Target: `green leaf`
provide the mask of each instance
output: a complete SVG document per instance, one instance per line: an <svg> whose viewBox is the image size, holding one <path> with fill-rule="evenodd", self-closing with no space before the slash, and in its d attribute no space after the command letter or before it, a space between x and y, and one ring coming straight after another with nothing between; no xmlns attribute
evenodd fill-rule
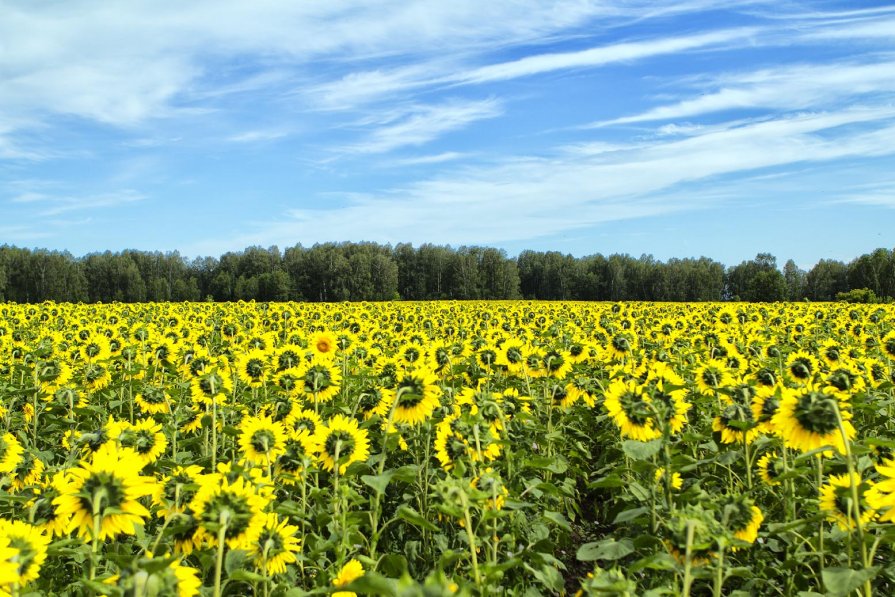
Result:
<svg viewBox="0 0 895 597"><path fill-rule="evenodd" d="M627 440L622 443L622 449L627 456L635 460L647 460L658 454L662 446L662 439L658 439L647 442L642 442L634 440Z"/></svg>
<svg viewBox="0 0 895 597"><path fill-rule="evenodd" d="M625 481L617 475L613 474L608 476L602 477L588 484L588 489L607 488L616 488L625 486Z"/></svg>
<svg viewBox="0 0 895 597"><path fill-rule="evenodd" d="M564 515L560 513L551 511L544 511L543 517L553 522L565 530L571 533L571 527L568 521Z"/></svg>
<svg viewBox="0 0 895 597"><path fill-rule="evenodd" d="M619 513L615 518L613 522L614 524L618 524L635 520L650 511L648 507L639 507L636 508L625 510Z"/></svg>
<svg viewBox="0 0 895 597"><path fill-rule="evenodd" d="M826 595L829 597L846 597L853 591L878 574L881 568L879 566L861 570L854 570L847 568L837 567L824 569L822 577L827 590Z"/></svg>
<svg viewBox="0 0 895 597"><path fill-rule="evenodd" d="M623 539L620 541L609 539L598 542L587 543L580 546L576 554L577 559L581 561L609 560L614 561L625 557L635 551L632 542L628 539Z"/></svg>
<svg viewBox="0 0 895 597"><path fill-rule="evenodd" d="M379 494L385 493L386 487L397 472L393 470L389 470L377 475L365 475L361 476L361 480L367 485L373 489Z"/></svg>
<svg viewBox="0 0 895 597"><path fill-rule="evenodd" d="M437 531L438 527L423 517L420 513L406 505L401 505L396 512L397 517L402 519L422 529L433 531Z"/></svg>

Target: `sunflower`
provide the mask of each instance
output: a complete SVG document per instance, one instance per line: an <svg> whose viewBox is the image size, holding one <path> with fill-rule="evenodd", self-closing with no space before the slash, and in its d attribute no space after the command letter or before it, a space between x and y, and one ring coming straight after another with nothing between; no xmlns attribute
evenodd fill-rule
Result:
<svg viewBox="0 0 895 597"><path fill-rule="evenodd" d="M306 430L312 437L319 428L323 426L322 419L314 410L302 409L296 412L289 422L295 431Z"/></svg>
<svg viewBox="0 0 895 597"><path fill-rule="evenodd" d="M669 426L671 433L680 433L688 420L688 414L692 406L686 399L686 391L683 387L684 383L682 379L669 369L663 368L661 372L651 375L644 388L649 394L653 403L658 409L661 419Z"/></svg>
<svg viewBox="0 0 895 597"><path fill-rule="evenodd" d="M284 452L286 435L284 427L282 423L272 421L270 417L246 417L240 424L241 433L239 440L239 445L244 456L248 462L269 466L273 462Z"/></svg>
<svg viewBox="0 0 895 597"><path fill-rule="evenodd" d="M91 392L97 392L109 386L112 382L112 378L108 368L96 362L87 362L82 370L84 387Z"/></svg>
<svg viewBox="0 0 895 597"><path fill-rule="evenodd" d="M170 409L171 400L164 388L153 386L147 384L142 387L140 392L134 397L134 401L140 408L140 410L146 414L153 414L168 413Z"/></svg>
<svg viewBox="0 0 895 597"><path fill-rule="evenodd" d="M269 575L285 574L287 564L296 563L296 554L301 548L300 541L294 536L298 530L297 526L288 525L288 520L280 521L275 513L268 513L259 533L251 542L247 549L249 556L253 558L256 569L264 571Z"/></svg>
<svg viewBox="0 0 895 597"><path fill-rule="evenodd" d="M340 369L334 364L321 361L307 364L300 369L299 393L315 402L328 402L339 392L342 380Z"/></svg>
<svg viewBox="0 0 895 597"><path fill-rule="evenodd" d="M337 338L332 333L325 331L320 331L311 338L309 345L316 359L321 358L331 360L335 357L336 353L339 348L339 344Z"/></svg>
<svg viewBox="0 0 895 597"><path fill-rule="evenodd" d="M296 368L302 364L303 360L303 352L301 348L294 344L288 344L278 348L274 351L273 362L277 373Z"/></svg>
<svg viewBox="0 0 895 597"><path fill-rule="evenodd" d="M382 409L387 413L393 408L395 412L391 415L393 422L415 425L425 422L440 405L441 390L437 385L437 379L434 373L425 369L404 371L399 375L394 389L383 389L383 406L388 405L388 410Z"/></svg>
<svg viewBox="0 0 895 597"><path fill-rule="evenodd" d="M8 490L11 494L36 485L40 482L45 466L42 460L33 454L31 450L25 450L20 461L10 476L11 485Z"/></svg>
<svg viewBox="0 0 895 597"><path fill-rule="evenodd" d="M193 597L199 594L202 584L199 576L199 570L188 566L183 566L181 558L166 556L155 558L152 552L146 552L145 556L132 559L129 566L120 573L106 579L104 584L113 584L126 595L141 595L150 592L157 595L169 595L173 597Z"/></svg>
<svg viewBox="0 0 895 597"><path fill-rule="evenodd" d="M726 400L721 414L713 419L712 430L720 433L721 444L737 443L752 443L760 433L757 427L751 407L738 401Z"/></svg>
<svg viewBox="0 0 895 597"><path fill-rule="evenodd" d="M167 447L167 439L162 430L161 425L150 418L137 421L134 425L129 425L118 438L119 444L125 448L131 448L140 458L143 467L156 461L165 451Z"/></svg>
<svg viewBox="0 0 895 597"><path fill-rule="evenodd" d="M232 381L230 377L221 375L218 371L213 370L201 376L191 379L190 384L190 396L195 403L211 406L214 401L219 405L226 403L228 394L232 392Z"/></svg>
<svg viewBox="0 0 895 597"><path fill-rule="evenodd" d="M761 386L756 391L751 402L751 408L754 419L757 425L756 429L761 433L769 434L774 432L773 418L779 408L780 401L777 393L774 389Z"/></svg>
<svg viewBox="0 0 895 597"><path fill-rule="evenodd" d="M279 481L292 486L300 477L307 463L311 461L314 451L314 445L311 434L305 429L300 429L287 435L284 445L283 453L277 458L275 471Z"/></svg>
<svg viewBox="0 0 895 597"><path fill-rule="evenodd" d="M111 350L109 341L105 336L99 335L94 335L79 347L79 353L82 359L89 362L104 361L111 357Z"/></svg>
<svg viewBox="0 0 895 597"><path fill-rule="evenodd" d="M671 487L675 490L680 490L683 484L683 480L681 474L677 472L673 472L671 478ZM655 472L654 477L654 482L662 486L665 482L665 467L658 467Z"/></svg>
<svg viewBox="0 0 895 597"><path fill-rule="evenodd" d="M862 480L858 473L841 475L830 475L826 483L820 488L819 507L824 513L828 521L833 522L843 531L850 531L856 528L858 505L854 504L851 486L853 482L856 486L860 505L860 521L862 526L866 525L876 517L876 510L868 503L867 496L868 492L873 486L873 482Z"/></svg>
<svg viewBox="0 0 895 597"><path fill-rule="evenodd" d="M112 538L120 534L133 535L149 514L148 510L139 502L139 498L151 494L154 488L153 479L139 475L143 465L140 457L130 449L120 449L110 442L104 444L93 454L90 463L81 462L79 467L66 471L66 478L60 489L60 495L53 500L59 517L71 517L68 532L76 530L81 538L92 538L96 530L100 539Z"/></svg>
<svg viewBox="0 0 895 597"><path fill-rule="evenodd" d="M697 506L686 506L676 510L666 522L666 535L665 544L670 553L678 563L684 564L689 550L690 563L694 566L703 566L709 563L715 556L715 551L717 547L717 539L723 532L721 525L712 513Z"/></svg>
<svg viewBox="0 0 895 597"><path fill-rule="evenodd" d="M50 359L37 364L35 368L35 374L38 382L41 389L48 394L53 394L58 389L62 387L69 382L72 376L72 369L64 362L57 359Z"/></svg>
<svg viewBox="0 0 895 597"><path fill-rule="evenodd" d="M217 544L218 533L223 529L223 537L230 549L241 549L250 544L257 536L264 525L266 501L243 476L237 475L232 480L226 474L215 473L203 476L199 481L199 488L190 505L198 524L195 535L196 543L213 546Z"/></svg>
<svg viewBox="0 0 895 597"><path fill-rule="evenodd" d="M302 381L299 369L295 368L288 368L274 373L274 385L281 391L284 396L292 396L297 394L302 385Z"/></svg>
<svg viewBox="0 0 895 597"><path fill-rule="evenodd" d="M717 360L710 360L704 365L696 370L695 377L696 385L701 394L708 395L713 395L720 389L733 384L733 379L728 371L725 363Z"/></svg>
<svg viewBox="0 0 895 597"><path fill-rule="evenodd" d="M40 528L18 520L14 521L0 519L0 535L8 539L10 547L18 550L18 555L13 559L18 567L17 572L19 584L26 584L38 578L40 569L47 556L47 548L51 540Z"/></svg>
<svg viewBox="0 0 895 597"><path fill-rule="evenodd" d="M785 469L783 460L778 456L776 452L770 452L765 454L757 461L757 465L760 477L767 486L774 486L780 484L778 477L784 473Z"/></svg>
<svg viewBox="0 0 895 597"><path fill-rule="evenodd" d="M881 463L876 465L876 470L881 477L880 481L866 491L865 496L870 507L880 512L880 522L895 522L895 459L888 459Z"/></svg>
<svg viewBox="0 0 895 597"><path fill-rule="evenodd" d="M605 392L604 405L612 419L619 428L623 437L641 441L648 441L661 437L661 431L655 426L655 409L651 403L651 398L644 388L633 381L626 382L621 379L617 378L610 385Z"/></svg>
<svg viewBox="0 0 895 597"><path fill-rule="evenodd" d="M270 366L267 355L264 351L257 349L253 349L239 356L236 361L236 377L251 388L257 388L263 386L268 376Z"/></svg>
<svg viewBox="0 0 895 597"><path fill-rule="evenodd" d="M436 457L444 470L450 472L455 466L457 461L461 461L469 456L471 449L469 443L464 436L452 427L452 422L457 416L452 416L441 421L436 428L436 437L434 443Z"/></svg>
<svg viewBox="0 0 895 597"><path fill-rule="evenodd" d="M363 566L358 560L353 558L342 567L332 581L333 587L343 587L363 576L365 572ZM332 594L332 597L356 597L356 593L348 591L337 591Z"/></svg>
<svg viewBox="0 0 895 597"><path fill-rule="evenodd" d="M742 496L728 497L723 501L723 508L720 514L722 525L732 533L736 539L748 543L754 543L757 537L759 528L764 518L761 511L749 497Z"/></svg>
<svg viewBox="0 0 895 597"><path fill-rule="evenodd" d="M803 350L792 352L785 361L785 371L793 382L801 385L805 385L811 382L814 376L819 370L819 364L816 358L809 353Z"/></svg>
<svg viewBox="0 0 895 597"><path fill-rule="evenodd" d="M12 587L20 584L19 567L17 561L19 554L19 550L11 546L9 539L0 533L0 596L7 597Z"/></svg>
<svg viewBox="0 0 895 597"><path fill-rule="evenodd" d="M19 442L12 434L7 432L0 437L0 474L9 474L13 473L22 461L23 447Z"/></svg>
<svg viewBox="0 0 895 597"><path fill-rule="evenodd" d="M170 474L165 476L154 485L152 496L152 504L157 507L156 515L162 519L177 513L184 511L185 505L190 503L198 488L198 482L202 475L202 468L196 465L176 466Z"/></svg>
<svg viewBox="0 0 895 597"><path fill-rule="evenodd" d="M500 398L500 402L504 409L505 415L509 420L520 415L530 415L532 411L530 405L531 397L523 394L516 388L509 387L502 391Z"/></svg>
<svg viewBox="0 0 895 597"><path fill-rule="evenodd" d="M53 500L60 495L59 488L65 485L64 472L57 472L51 478L43 477L39 486L33 488L35 497L28 502L28 510L34 514L32 520L38 528L51 537L60 537L66 534L68 529L68 518L58 516L56 509L53 505Z"/></svg>
<svg viewBox="0 0 895 597"><path fill-rule="evenodd" d="M333 471L338 463L338 474L343 475L351 463L365 461L369 454L369 443L367 430L359 428L357 420L338 413L330 419L325 426L318 428L313 437L315 450L324 469Z"/></svg>
<svg viewBox="0 0 895 597"><path fill-rule="evenodd" d="M783 439L786 446L806 452L830 445L843 455L846 451L838 423L837 409L842 420L842 425L849 440L853 438L856 432L850 422L851 414L834 396L821 392L804 389L794 389L784 388L782 392L782 396L778 412L772 417L772 422L777 432Z"/></svg>

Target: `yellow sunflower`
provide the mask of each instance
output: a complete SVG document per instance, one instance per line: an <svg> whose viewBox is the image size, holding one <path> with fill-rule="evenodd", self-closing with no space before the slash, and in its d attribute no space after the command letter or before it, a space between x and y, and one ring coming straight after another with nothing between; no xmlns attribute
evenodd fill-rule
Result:
<svg viewBox="0 0 895 597"><path fill-rule="evenodd" d="M858 473L841 475L830 475L826 483L820 488L819 507L824 513L828 521L833 522L843 531L850 531L856 528L858 507L860 509L860 520L863 527L869 524L876 516L876 510L868 503L867 496L868 491L873 487L873 482L868 480L862 480ZM859 505L854 504L851 487L852 481L857 487Z"/></svg>
<svg viewBox="0 0 895 597"><path fill-rule="evenodd" d="M655 409L651 403L652 399L645 389L634 381L627 381L617 378L610 385L605 392L604 405L610 416L621 432L622 436L640 441L648 441L661 437L661 430L655 425Z"/></svg>
<svg viewBox="0 0 895 597"><path fill-rule="evenodd" d="M434 373L425 369L418 369L405 371L399 375L394 389L383 389L383 412L388 412L385 408L386 403L388 409L394 409L393 422L415 425L425 422L439 405L441 392L437 384L437 379Z"/></svg>
<svg viewBox="0 0 895 597"><path fill-rule="evenodd" d="M338 464L338 474L343 475L351 463L365 461L369 455L369 442L367 430L359 428L357 420L338 413L330 419L325 426L318 428L313 437L314 443L318 457L324 469L333 471Z"/></svg>
<svg viewBox="0 0 895 597"><path fill-rule="evenodd" d="M239 440L239 444L242 452L247 461L257 464L270 465L284 452L286 436L283 424L279 422L273 422L270 417L246 417L240 425L241 434Z"/></svg>
<svg viewBox="0 0 895 597"><path fill-rule="evenodd" d="M296 526L289 525L286 519L280 521L275 513L267 513L260 532L254 538L248 547L249 556L253 559L256 569L266 571L268 575L285 574L287 564L296 563L296 554L301 548L300 541L295 536L298 530Z"/></svg>
<svg viewBox="0 0 895 597"><path fill-rule="evenodd" d="M209 546L217 545L218 533L223 530L223 538L230 549L243 549L253 542L264 525L266 501L244 477L238 475L231 479L228 475L216 473L203 476L199 482L199 488L190 504L198 525L195 534L196 543Z"/></svg>
<svg viewBox="0 0 895 597"><path fill-rule="evenodd" d="M327 402L333 399L340 389L342 380L340 370L335 364L321 361L305 364L300 370L299 393L309 399L316 402Z"/></svg>
<svg viewBox="0 0 895 597"><path fill-rule="evenodd" d="M18 520L12 521L5 519L0 519L0 535L8 539L10 547L17 549L19 553L14 560L18 567L17 572L19 584L26 584L38 578L40 569L47 556L47 548L51 539L40 528Z"/></svg>
<svg viewBox="0 0 895 597"><path fill-rule="evenodd" d="M779 409L771 420L777 433L782 437L786 446L805 452L817 449L828 445L833 447L841 454L845 454L845 448L837 417L837 409L840 414L846 435L851 441L856 432L850 422L851 414L844 404L840 404L835 396L821 392L805 389L797 389L783 388Z"/></svg>
<svg viewBox="0 0 895 597"><path fill-rule="evenodd" d="M132 449L139 457L143 467L155 462L165 451L167 447L167 439L160 424L149 418L137 421L134 425L129 425L118 438L118 442L122 447Z"/></svg>
<svg viewBox="0 0 895 597"><path fill-rule="evenodd" d="M879 518L881 522L895 522L895 459L888 459L875 467L881 478L874 486L868 489L865 495L870 507L880 512Z"/></svg>
<svg viewBox="0 0 895 597"><path fill-rule="evenodd" d="M130 449L121 449L109 442L104 444L93 454L90 462L81 462L79 467L66 471L65 483L60 487L60 495L53 500L59 517L70 518L68 532L76 531L80 537L90 539L97 531L99 539L112 538L120 534L133 535L149 515L149 511L138 501L141 497L152 494L154 487L153 479L139 475L143 465L141 458Z"/></svg>
<svg viewBox="0 0 895 597"><path fill-rule="evenodd" d="M332 581L333 587L343 587L363 576L365 572L362 565L358 560L353 558L342 567ZM356 593L348 591L337 591L332 594L333 597L356 597Z"/></svg>

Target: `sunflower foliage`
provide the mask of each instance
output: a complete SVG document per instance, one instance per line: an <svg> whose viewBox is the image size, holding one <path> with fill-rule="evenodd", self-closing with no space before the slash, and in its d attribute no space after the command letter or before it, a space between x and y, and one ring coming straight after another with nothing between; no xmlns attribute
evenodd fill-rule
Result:
<svg viewBox="0 0 895 597"><path fill-rule="evenodd" d="M895 312L891 305L585 303L479 302L307 304L285 303L82 305L0 305L0 595L415 595L570 594L593 595L883 595L895 593L895 432Z"/></svg>

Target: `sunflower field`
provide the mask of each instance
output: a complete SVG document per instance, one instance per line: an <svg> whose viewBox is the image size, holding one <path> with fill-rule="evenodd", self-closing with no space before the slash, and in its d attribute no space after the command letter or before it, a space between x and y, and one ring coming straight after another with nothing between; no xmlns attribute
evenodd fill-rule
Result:
<svg viewBox="0 0 895 597"><path fill-rule="evenodd" d="M220 596L385 595L895 595L895 422L895 309L892 305L677 303L559 303L511 301L311 304L293 303L58 304L0 305L0 595Z"/></svg>

